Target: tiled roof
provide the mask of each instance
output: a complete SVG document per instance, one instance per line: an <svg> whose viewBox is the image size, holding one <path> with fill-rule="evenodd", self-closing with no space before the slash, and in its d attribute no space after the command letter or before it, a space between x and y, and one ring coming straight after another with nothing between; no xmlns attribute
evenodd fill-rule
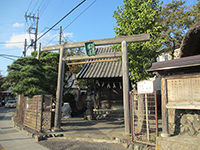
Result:
<svg viewBox="0 0 200 150"><path fill-rule="evenodd" d="M195 55L193 56L185 57L178 59L171 60L159 62L153 63L151 68L148 70L146 71L150 72L159 71L166 70L170 70L174 69L183 68L193 67L200 66L200 55Z"/></svg>
<svg viewBox="0 0 200 150"><path fill-rule="evenodd" d="M119 61L115 62L107 62L89 63L85 64L81 71L76 75L77 79L87 79L104 78L109 78L122 77L122 63ZM97 47L96 49L96 53L97 55L101 53L110 53L115 51L109 47ZM110 59L115 59L113 58L107 58ZM102 59L100 60L104 60L106 59Z"/></svg>

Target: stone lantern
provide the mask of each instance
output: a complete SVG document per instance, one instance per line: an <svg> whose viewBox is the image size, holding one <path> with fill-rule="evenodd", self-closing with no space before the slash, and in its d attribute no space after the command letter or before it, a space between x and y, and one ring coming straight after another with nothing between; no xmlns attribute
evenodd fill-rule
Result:
<svg viewBox="0 0 200 150"><path fill-rule="evenodd" d="M85 116L85 118L87 118L88 120L92 120L93 116L93 111L92 104L94 96L93 90L92 92L90 85L89 87L88 85L87 96L86 100L87 104L87 108Z"/></svg>

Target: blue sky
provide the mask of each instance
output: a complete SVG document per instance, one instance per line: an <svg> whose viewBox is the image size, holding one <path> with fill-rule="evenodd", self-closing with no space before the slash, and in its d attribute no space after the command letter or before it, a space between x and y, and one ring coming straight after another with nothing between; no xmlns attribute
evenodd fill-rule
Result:
<svg viewBox="0 0 200 150"><path fill-rule="evenodd" d="M33 22L30 20L26 21L24 15L25 17L25 12L33 14L36 16L37 11L39 8L39 18L38 37L39 37L70 11L72 9L78 4L82 2L82 0L1 0L0 3L0 68L1 74L5 76L7 75L7 66L12 64L13 60L18 58L14 57L2 57L2 54L18 56L22 56L22 54L24 47L24 43L25 37L30 45L30 38L34 39L34 35L28 34L27 30ZM63 33L63 37L67 37L72 42L85 41L93 39L111 38L116 36L115 35L113 28L116 24L116 20L112 17L115 10L117 10L117 6L123 6L123 0L86 0L83 4L74 11L60 23L56 27L43 37L39 41L43 47L53 45L57 45L58 43L59 25L64 29ZM187 0L187 5L192 4L196 4L198 0ZM27 51L28 56L33 49L29 48ZM164 0L164 4L172 1L170 0ZM83 15L81 13L84 11Z"/></svg>

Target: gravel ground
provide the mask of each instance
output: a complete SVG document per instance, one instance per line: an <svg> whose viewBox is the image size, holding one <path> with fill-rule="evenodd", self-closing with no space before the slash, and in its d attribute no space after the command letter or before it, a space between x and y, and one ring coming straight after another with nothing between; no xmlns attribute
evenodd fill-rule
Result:
<svg viewBox="0 0 200 150"><path fill-rule="evenodd" d="M99 143L93 143L78 141L74 141L58 140L43 140L45 141L41 141L37 143L39 144L50 149L51 150L127 150L126 148L119 144L115 144Z"/></svg>

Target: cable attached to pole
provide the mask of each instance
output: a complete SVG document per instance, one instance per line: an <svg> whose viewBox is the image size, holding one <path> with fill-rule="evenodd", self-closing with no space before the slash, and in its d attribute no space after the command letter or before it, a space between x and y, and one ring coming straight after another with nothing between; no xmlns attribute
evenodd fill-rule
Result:
<svg viewBox="0 0 200 150"><path fill-rule="evenodd" d="M69 15L76 9L86 1L87 0L84 0L75 7L61 19L48 30L35 41L36 42L37 41L41 38L51 30L64 19Z"/></svg>

